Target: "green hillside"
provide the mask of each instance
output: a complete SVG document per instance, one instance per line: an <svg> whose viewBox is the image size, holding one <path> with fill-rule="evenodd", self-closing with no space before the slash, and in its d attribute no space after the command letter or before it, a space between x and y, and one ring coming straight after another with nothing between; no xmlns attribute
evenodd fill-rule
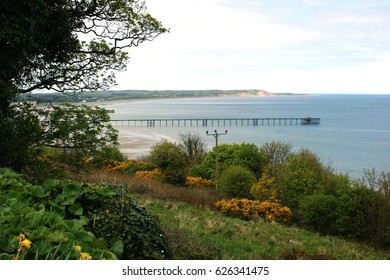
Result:
<svg viewBox="0 0 390 280"><path fill-rule="evenodd" d="M153 214L159 218L164 231L167 236L175 259L239 259L243 260L264 259L319 259L342 260L367 260L386 259L390 258L390 252L373 248L362 243L347 241L340 238L322 235L293 226L276 223L270 223L263 220L253 221L247 221L236 218L228 217L218 211L213 207L213 203L218 199L218 195L210 189L174 187L149 179L145 180L124 174L116 174L114 179L111 174L96 174L84 175L83 180L99 182L114 180L118 183L123 183L129 186L129 190L136 199Z"/></svg>

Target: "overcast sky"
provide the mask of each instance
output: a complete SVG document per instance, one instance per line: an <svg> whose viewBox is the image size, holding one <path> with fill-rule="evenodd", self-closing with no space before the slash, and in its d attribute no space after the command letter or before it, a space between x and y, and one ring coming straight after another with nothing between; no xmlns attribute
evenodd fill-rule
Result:
<svg viewBox="0 0 390 280"><path fill-rule="evenodd" d="M146 0L148 11L171 31L162 35L152 42L146 42L129 51L131 59L126 72L117 75L118 89L146 89L150 90L177 89L261 89L274 92L313 93L390 93L390 0L192 0Z"/></svg>

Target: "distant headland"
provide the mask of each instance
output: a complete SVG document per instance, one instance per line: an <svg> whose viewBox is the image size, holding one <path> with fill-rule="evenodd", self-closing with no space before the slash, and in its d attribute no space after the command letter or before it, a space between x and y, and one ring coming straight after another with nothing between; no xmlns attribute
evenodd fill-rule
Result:
<svg viewBox="0 0 390 280"><path fill-rule="evenodd" d="M263 90L255 89L248 90L110 90L104 91L84 92L81 94L66 95L58 92L52 93L36 93L25 96L19 96L20 101L26 100L39 103L80 103L108 101L133 100L158 99L200 97L255 97L286 96L305 95L307 94L287 93L274 93Z"/></svg>

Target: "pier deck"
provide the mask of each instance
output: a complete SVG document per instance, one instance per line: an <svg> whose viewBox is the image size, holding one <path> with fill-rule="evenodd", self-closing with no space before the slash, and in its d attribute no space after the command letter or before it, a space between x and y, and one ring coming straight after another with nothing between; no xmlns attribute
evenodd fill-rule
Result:
<svg viewBox="0 0 390 280"><path fill-rule="evenodd" d="M301 124L305 125L320 124L320 118L305 117L303 118L297 117L299 118L201 118L189 119L185 118L165 119L137 119L115 120L110 121L116 126L154 127L195 126L201 126L205 127L212 126L249 126L272 125L294 125Z"/></svg>

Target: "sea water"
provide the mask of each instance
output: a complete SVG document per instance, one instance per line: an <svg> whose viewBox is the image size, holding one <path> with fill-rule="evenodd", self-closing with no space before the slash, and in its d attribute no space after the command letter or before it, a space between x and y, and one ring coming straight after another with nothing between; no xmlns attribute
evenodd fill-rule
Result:
<svg viewBox="0 0 390 280"><path fill-rule="evenodd" d="M176 118L202 119L213 118L291 118L316 117L321 118L321 123L317 125L304 125L279 122L255 126L230 124L210 126L173 126L137 127L117 124L120 134L136 138L140 141L145 141L145 146L138 145L138 154L147 153L153 143L163 139L174 141L179 139L179 133L194 132L201 134L210 149L215 145L214 137L206 136L206 131L219 133L228 130L227 134L219 137L219 143L254 143L259 146L267 142L278 141L292 144L294 152L306 147L317 154L323 163L332 167L336 172L345 173L355 178L359 178L364 175L364 170L374 168L377 172L390 171L390 95L339 95L319 94L312 95L275 96L265 97L190 98L150 100L109 104L104 106L116 112L110 115L112 119L153 119Z"/></svg>

